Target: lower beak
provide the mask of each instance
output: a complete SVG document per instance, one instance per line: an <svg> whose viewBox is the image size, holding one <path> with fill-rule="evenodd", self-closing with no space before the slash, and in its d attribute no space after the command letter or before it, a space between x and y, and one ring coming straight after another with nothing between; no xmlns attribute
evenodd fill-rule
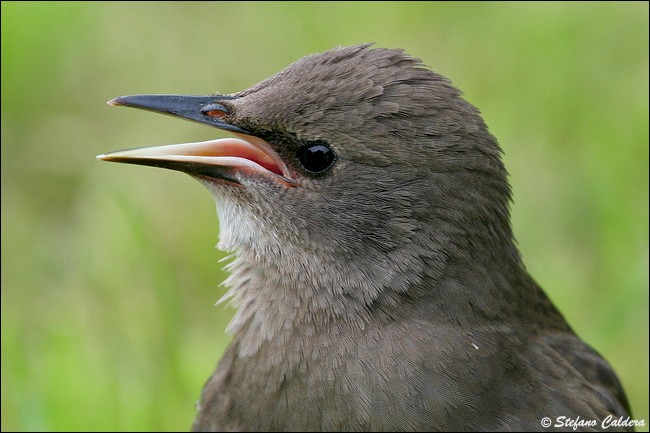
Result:
<svg viewBox="0 0 650 433"><path fill-rule="evenodd" d="M107 104L129 106L181 117L203 123L232 132L239 138L230 138L194 143L190 143L134 149L99 155L98 159L109 161L153 166L182 171L191 175L221 179L241 184L239 174L248 172L269 175L290 185L295 183L289 170L270 144L258 137L251 135L246 130L221 120L229 114L229 109L219 101L238 99L233 97L215 96L151 95L137 95L113 99Z"/></svg>

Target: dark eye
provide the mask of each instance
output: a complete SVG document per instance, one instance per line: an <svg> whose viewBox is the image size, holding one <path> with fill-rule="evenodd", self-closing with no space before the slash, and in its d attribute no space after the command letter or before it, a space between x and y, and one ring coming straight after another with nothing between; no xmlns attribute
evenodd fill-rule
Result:
<svg viewBox="0 0 650 433"><path fill-rule="evenodd" d="M306 171L317 174L325 171L332 166L336 158L335 154L323 141L312 141L314 142L309 142L298 149L297 156L303 167Z"/></svg>

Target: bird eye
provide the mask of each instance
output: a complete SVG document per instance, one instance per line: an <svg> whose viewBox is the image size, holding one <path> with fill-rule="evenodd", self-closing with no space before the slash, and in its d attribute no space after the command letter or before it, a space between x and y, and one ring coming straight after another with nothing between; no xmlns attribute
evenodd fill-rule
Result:
<svg viewBox="0 0 650 433"><path fill-rule="evenodd" d="M311 173L318 174L324 172L332 166L336 158L335 154L323 141L312 141L314 142L309 142L298 149L297 156L304 169Z"/></svg>

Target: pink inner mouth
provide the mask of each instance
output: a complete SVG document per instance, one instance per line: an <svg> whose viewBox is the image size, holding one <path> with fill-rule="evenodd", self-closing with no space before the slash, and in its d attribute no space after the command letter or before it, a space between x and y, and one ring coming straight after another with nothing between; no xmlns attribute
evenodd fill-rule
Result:
<svg viewBox="0 0 650 433"><path fill-rule="evenodd" d="M233 138L227 138L204 143L205 146L189 149L186 155L212 157L231 157L242 158L251 161L272 172L280 176L286 177L286 175L281 167L281 161L277 161L258 147L244 140Z"/></svg>

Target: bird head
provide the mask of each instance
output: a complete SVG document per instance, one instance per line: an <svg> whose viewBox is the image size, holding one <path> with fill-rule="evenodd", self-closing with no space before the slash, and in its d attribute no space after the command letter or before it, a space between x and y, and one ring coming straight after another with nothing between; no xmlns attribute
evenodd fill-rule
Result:
<svg viewBox="0 0 650 433"><path fill-rule="evenodd" d="M186 172L201 181L215 195L220 223L220 249L238 252L229 281L237 298L262 274L263 284L280 287L314 310L323 309L335 312L351 308L366 309L380 299L396 299L406 293L416 293L422 282L443 278L450 263L498 260L518 265L518 255L511 239L508 205L510 192L498 145L475 108L464 100L449 80L425 67L420 60L406 55L403 51L359 45L334 49L302 58L275 75L243 91L227 95L195 96L165 95L138 95L114 99L108 104L134 107L179 116L232 132L235 138L121 151L98 156L101 160L156 166ZM270 290L268 297L280 297L276 291Z"/></svg>

